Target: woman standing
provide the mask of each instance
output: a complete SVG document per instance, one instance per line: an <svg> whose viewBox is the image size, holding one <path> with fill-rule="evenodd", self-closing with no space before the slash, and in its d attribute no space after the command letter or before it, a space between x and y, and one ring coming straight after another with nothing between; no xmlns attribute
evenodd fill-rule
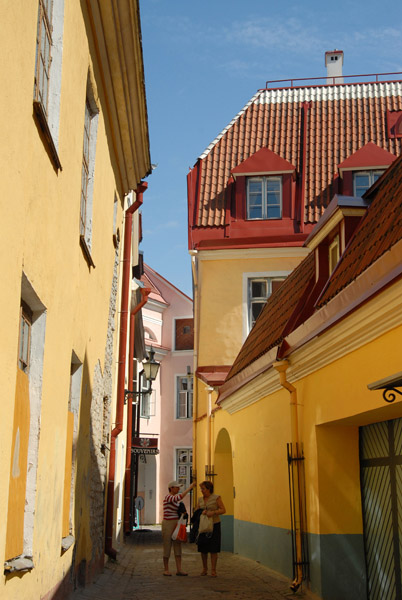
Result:
<svg viewBox="0 0 402 600"><path fill-rule="evenodd" d="M226 512L224 505L220 496L213 493L213 483L209 481L205 481L200 484L200 488L202 495L198 502L198 508L202 509L205 515L213 518L213 530L211 534L201 533L198 537L197 546L198 550L201 554L203 569L201 575L205 577L208 573L208 553L211 553L211 577L217 577L216 569L218 554L221 548L221 528L220 515Z"/></svg>
<svg viewBox="0 0 402 600"><path fill-rule="evenodd" d="M171 481L168 485L169 492L165 497L163 501L163 516L162 527L163 549L163 555L164 571L163 575L167 576L171 576L169 569L169 560L171 552L172 544L176 563L176 576L187 576L187 573L182 571L181 558L182 551L181 542L177 541L172 541L171 537L173 532L176 527L178 520L178 510L180 502L195 486L197 482L193 482L184 492L179 493L181 485L178 481Z"/></svg>

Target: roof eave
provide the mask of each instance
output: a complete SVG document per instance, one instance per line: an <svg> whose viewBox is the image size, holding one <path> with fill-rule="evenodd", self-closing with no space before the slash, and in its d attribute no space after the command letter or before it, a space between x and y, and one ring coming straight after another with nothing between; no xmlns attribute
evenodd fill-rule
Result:
<svg viewBox="0 0 402 600"><path fill-rule="evenodd" d="M90 24L93 36L106 102L107 117L112 131L113 145L120 174L123 194L135 189L140 181L151 172L151 166L148 123L140 20L138 0L121 0L117 3L105 2L98 0L86 0Z"/></svg>

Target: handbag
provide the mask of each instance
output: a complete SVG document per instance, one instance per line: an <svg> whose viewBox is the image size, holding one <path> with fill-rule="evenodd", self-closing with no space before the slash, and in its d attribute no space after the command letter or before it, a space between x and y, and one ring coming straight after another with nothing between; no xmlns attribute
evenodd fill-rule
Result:
<svg viewBox="0 0 402 600"><path fill-rule="evenodd" d="M173 541L178 541L184 543L187 541L187 535L186 524L184 516L181 516L171 536Z"/></svg>
<svg viewBox="0 0 402 600"><path fill-rule="evenodd" d="M207 515L201 514L200 517L198 532L199 534L202 533L209 533L213 531L213 521L212 517L208 517Z"/></svg>

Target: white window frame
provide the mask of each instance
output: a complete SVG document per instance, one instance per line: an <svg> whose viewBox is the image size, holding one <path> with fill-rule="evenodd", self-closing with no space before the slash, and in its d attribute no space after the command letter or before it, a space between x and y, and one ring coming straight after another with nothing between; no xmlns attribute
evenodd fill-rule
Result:
<svg viewBox="0 0 402 600"><path fill-rule="evenodd" d="M249 303L249 292L250 280L261 279L268 279L272 280L279 279L285 279L292 271L266 271L264 272L251 272L243 273L243 280L242 284L243 292L242 313L243 323L243 341L246 339L251 330L250 323L250 313L251 307Z"/></svg>
<svg viewBox="0 0 402 600"><path fill-rule="evenodd" d="M99 110L96 104L93 89L88 75L86 96L85 103L85 113L83 139L81 187L80 214L80 237L84 242L90 253L92 248L92 217L96 148L97 134L99 114Z"/></svg>
<svg viewBox="0 0 402 600"><path fill-rule="evenodd" d="M269 176L247 177L246 185L247 205L247 220L277 220L282 218L282 189L283 187L282 176L274 175L276 176ZM250 196L254 193L250 191L250 184L258 182L261 184L261 216L256 217L254 216L250 216ZM279 202L270 205L268 201L271 194L276 192L271 192L268 188L269 182L279 182ZM272 206L279 207L279 215L269 216L269 208Z"/></svg>
<svg viewBox="0 0 402 600"><path fill-rule="evenodd" d="M375 169L377 170L368 170L360 171L358 170L353 172L353 194L357 197L361 197L375 182L384 172L384 170ZM358 186L357 183L356 178L362 175L369 176L369 183L368 187L364 187L364 190L363 189L363 186ZM362 189L363 191L360 194L357 189Z"/></svg>
<svg viewBox="0 0 402 600"><path fill-rule="evenodd" d="M328 250L328 254L329 274L331 275L340 259L340 238L337 234L329 246Z"/></svg>
<svg viewBox="0 0 402 600"><path fill-rule="evenodd" d="M186 489L190 486L191 482L192 470L193 451L191 446L184 446L182 447L175 447L174 452L173 461L174 459L174 478L178 481L183 484L182 489ZM185 462L180 462L180 456L188 456ZM186 471L185 475L182 474Z"/></svg>
<svg viewBox="0 0 402 600"><path fill-rule="evenodd" d="M194 381L192 376L188 375L175 375L175 396L176 400L175 405L175 419L180 421L184 420L188 420L192 419L193 415L193 391ZM191 381L191 389L187 390L180 389L181 380L184 380ZM185 401L185 411L184 409L185 416L180 416L180 407L181 405L180 400L184 395Z"/></svg>
<svg viewBox="0 0 402 600"><path fill-rule="evenodd" d="M140 390L142 393L140 396L140 418L147 419L147 420L154 416L155 416L156 396L156 390L152 389L151 393L144 393L149 387L149 382L147 381L143 372L139 373Z"/></svg>
<svg viewBox="0 0 402 600"><path fill-rule="evenodd" d="M64 0L44 0L38 0L38 7L37 32L35 63L34 94L34 101L38 102L42 107L45 118L56 150L58 149L59 141L59 130L61 87L62 60L63 46L64 10ZM48 74L47 81L48 79L46 98L42 98L42 90L38 80L39 67L38 62L42 53L42 47L38 40L43 24L40 20L43 13L47 13L47 34L46 39L50 41L49 53L47 66Z"/></svg>

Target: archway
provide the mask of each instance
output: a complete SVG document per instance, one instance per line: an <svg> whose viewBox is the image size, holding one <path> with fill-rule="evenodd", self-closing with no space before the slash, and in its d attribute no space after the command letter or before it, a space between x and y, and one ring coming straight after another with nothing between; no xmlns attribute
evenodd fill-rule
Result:
<svg viewBox="0 0 402 600"><path fill-rule="evenodd" d="M214 470L216 474L214 481L215 491L222 497L226 510L226 514L221 517L222 526L222 550L233 552L234 548L234 497L233 474L232 447L230 437L226 429L221 429L216 439L214 459Z"/></svg>

